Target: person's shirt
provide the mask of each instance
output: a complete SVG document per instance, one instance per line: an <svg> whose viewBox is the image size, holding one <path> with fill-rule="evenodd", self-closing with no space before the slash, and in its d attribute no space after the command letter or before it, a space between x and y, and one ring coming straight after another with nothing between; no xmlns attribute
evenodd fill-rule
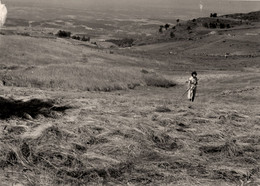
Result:
<svg viewBox="0 0 260 186"><path fill-rule="evenodd" d="M198 83L198 81L197 77L195 77L191 76L188 81L189 87L196 87Z"/></svg>

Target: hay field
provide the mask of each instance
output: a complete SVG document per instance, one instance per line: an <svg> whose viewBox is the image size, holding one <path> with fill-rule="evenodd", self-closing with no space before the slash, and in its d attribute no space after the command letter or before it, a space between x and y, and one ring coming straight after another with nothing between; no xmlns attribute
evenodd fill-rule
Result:
<svg viewBox="0 0 260 186"><path fill-rule="evenodd" d="M182 85L170 89L149 87L142 87L129 91L119 91L108 93L101 93L62 91L45 91L37 89L15 88L4 88L7 99L1 99L1 108L8 109L8 105L13 104L12 108L22 108L24 113L10 112L8 118L2 120L1 145L1 182L5 184L42 185L136 185L237 185L241 183L251 182L251 186L259 184L259 161L260 157L259 139L259 103L258 105L260 87L256 82L244 89L238 90L234 85L227 91L215 91L223 89L223 85L210 80L217 85L214 90L208 91L207 86L203 85L199 87L199 95L194 105L180 99L184 86ZM16 98L25 102L11 101L10 93ZM44 101L37 101L27 104L33 97ZM259 77L259 75L245 74L248 78ZM233 79L225 78L224 85ZM1 115L6 114L1 110Z"/></svg>
<svg viewBox="0 0 260 186"><path fill-rule="evenodd" d="M243 55L234 55L227 58L222 57L225 50L234 50L230 44L221 42L229 35L217 35L203 38L193 45L188 41L169 42L125 49L116 49L110 50L78 45L69 39L51 39L12 35L0 35L0 77L2 82L0 89L0 139L0 179L1 185L155 185L220 185L227 186L246 185L255 186L260 184L260 124L259 105L260 90L259 77L259 51L254 49L255 55L250 56L252 42L256 47L259 40L257 36L247 36L239 31L230 31L239 35L231 39L234 46L243 51ZM194 103L189 103L183 93L188 87L185 82L193 69L198 71L199 84L197 97ZM237 44L241 39L246 42L240 49ZM208 50L204 50L205 43L212 47ZM176 48L177 54L168 53Z"/></svg>

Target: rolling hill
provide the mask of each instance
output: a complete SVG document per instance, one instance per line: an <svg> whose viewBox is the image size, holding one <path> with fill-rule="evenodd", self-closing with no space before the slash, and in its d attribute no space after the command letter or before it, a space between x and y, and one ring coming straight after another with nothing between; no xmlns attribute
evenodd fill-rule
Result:
<svg viewBox="0 0 260 186"><path fill-rule="evenodd" d="M89 42L57 37L54 29L41 27L29 28L27 26L11 24L0 31L0 88L0 139L0 179L1 185L125 185L213 185L234 186L239 185L255 186L260 184L260 131L259 99L260 95L259 54L259 22L250 13L241 16L246 19L250 15L250 21L241 21L238 14L214 18L198 18L187 22L181 21L174 27L159 33L157 28L153 35L143 38L138 37L134 46L122 48L113 46L101 35L97 38L92 38ZM187 89L186 81L195 69L198 73L199 82L197 96L194 103L190 103L183 95ZM205 22L230 24L231 28L204 28ZM169 36L174 30L174 38Z"/></svg>

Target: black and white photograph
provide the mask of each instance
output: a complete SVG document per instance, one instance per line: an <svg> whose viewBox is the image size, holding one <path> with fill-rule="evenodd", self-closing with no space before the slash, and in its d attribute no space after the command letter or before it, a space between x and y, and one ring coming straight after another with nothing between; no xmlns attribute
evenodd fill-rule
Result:
<svg viewBox="0 0 260 186"><path fill-rule="evenodd" d="M198 186L260 186L260 0L0 0L0 186Z"/></svg>

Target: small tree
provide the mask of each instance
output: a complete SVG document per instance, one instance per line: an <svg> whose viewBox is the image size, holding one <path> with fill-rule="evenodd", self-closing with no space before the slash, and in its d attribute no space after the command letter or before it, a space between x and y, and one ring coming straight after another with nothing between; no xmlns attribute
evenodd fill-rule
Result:
<svg viewBox="0 0 260 186"><path fill-rule="evenodd" d="M220 23L220 28L223 29L225 28L225 24L224 23Z"/></svg>
<svg viewBox="0 0 260 186"><path fill-rule="evenodd" d="M180 19L177 19L176 22L179 23L180 21Z"/></svg>
<svg viewBox="0 0 260 186"><path fill-rule="evenodd" d="M211 12L210 17L217 17L217 13L212 13Z"/></svg>
<svg viewBox="0 0 260 186"><path fill-rule="evenodd" d="M207 22L206 22L204 24L203 22L203 26L206 28L209 28L209 26Z"/></svg>
<svg viewBox="0 0 260 186"><path fill-rule="evenodd" d="M164 26L161 25L159 29L159 32L162 33L163 31Z"/></svg>
<svg viewBox="0 0 260 186"><path fill-rule="evenodd" d="M59 37L66 38L67 38L71 36L71 32L61 30L60 29L56 35Z"/></svg>
<svg viewBox="0 0 260 186"><path fill-rule="evenodd" d="M209 27L214 29L218 27L217 26L215 23L211 23L210 22Z"/></svg>
<svg viewBox="0 0 260 186"><path fill-rule="evenodd" d="M76 35L72 36L72 39L76 40L80 40L81 39L80 36L74 36Z"/></svg>
<svg viewBox="0 0 260 186"><path fill-rule="evenodd" d="M231 28L230 24L228 24L227 23L226 28L230 29L228 28Z"/></svg>
<svg viewBox="0 0 260 186"><path fill-rule="evenodd" d="M171 38L174 38L175 36L174 32L171 32L170 35Z"/></svg>
<svg viewBox="0 0 260 186"><path fill-rule="evenodd" d="M169 24L168 24L168 23L164 25L166 26L164 26L167 31L170 26Z"/></svg>

